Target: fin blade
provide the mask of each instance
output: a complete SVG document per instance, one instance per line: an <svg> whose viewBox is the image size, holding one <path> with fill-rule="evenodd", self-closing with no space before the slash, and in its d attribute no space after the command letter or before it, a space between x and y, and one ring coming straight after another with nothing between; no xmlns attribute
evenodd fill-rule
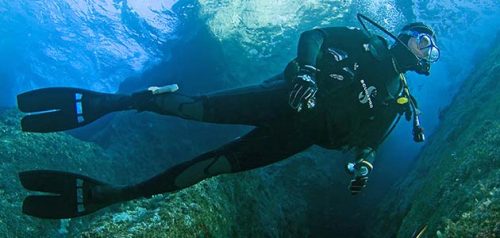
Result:
<svg viewBox="0 0 500 238"><path fill-rule="evenodd" d="M21 123L22 130L28 132L39 132L43 133L67 130L84 126L96 120L106 113L106 109L100 108L104 105L100 103L107 94L95 92L87 90L75 88L45 88L22 93L17 96L18 107L21 112L32 113L22 118Z"/></svg>
<svg viewBox="0 0 500 238"><path fill-rule="evenodd" d="M40 195L34 196L29 196L24 199L22 208L22 212L28 215L40 218L51 219L59 219L70 218L78 216L77 209L76 201L77 200L62 196Z"/></svg>
<svg viewBox="0 0 500 238"><path fill-rule="evenodd" d="M17 95L17 102L19 110L23 112L35 112L51 110L58 110L66 109L72 106L75 100L75 94L82 90L75 88L67 88L57 87L55 88L46 88L29 91L21 94Z"/></svg>
<svg viewBox="0 0 500 238"><path fill-rule="evenodd" d="M42 133L62 131L76 128L88 124L93 121L87 120L82 116L79 123L78 116L73 113L65 111L54 111L52 112L43 113L37 114L33 114L24 116L21 120L21 127L22 131L27 132L38 132Z"/></svg>
<svg viewBox="0 0 500 238"><path fill-rule="evenodd" d="M58 195L33 195L26 197L23 203L23 213L35 217L51 219L59 219L77 217L89 214L107 206L111 204L93 203L90 191L96 186L105 184L96 180L82 175L59 171L45 170L35 170L31 171L25 171L18 174L23 187L29 190L42 192L53 193Z"/></svg>
<svg viewBox="0 0 500 238"><path fill-rule="evenodd" d="M75 186L75 177L73 174L59 171L43 170L33 170L31 171L24 171L19 173L19 178L21 183L24 188L32 191L36 191L52 193L62 194Z"/></svg>

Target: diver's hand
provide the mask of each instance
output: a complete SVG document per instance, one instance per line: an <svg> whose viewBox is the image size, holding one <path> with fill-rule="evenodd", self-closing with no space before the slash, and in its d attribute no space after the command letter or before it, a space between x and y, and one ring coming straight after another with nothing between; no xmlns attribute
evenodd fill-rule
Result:
<svg viewBox="0 0 500 238"><path fill-rule="evenodd" d="M349 185L348 188L353 196L359 193L366 186L368 179L368 177L367 176L364 176L360 177L356 177L356 178L351 180Z"/></svg>
<svg viewBox="0 0 500 238"><path fill-rule="evenodd" d="M315 67L308 65L304 65L299 71L296 77L293 81L293 87L289 95L289 104L295 111L300 112L304 107L304 106L308 109L314 108L316 103L316 98L315 96L318 90L317 84L316 83L315 74L317 70Z"/></svg>
<svg viewBox="0 0 500 238"><path fill-rule="evenodd" d="M348 163L346 166L346 172L352 176L352 178L348 187L348 188L351 192L352 195L355 195L359 193L366 185L368 180L368 176L371 171L373 168L372 164L367 161L363 159L362 159L354 163Z"/></svg>

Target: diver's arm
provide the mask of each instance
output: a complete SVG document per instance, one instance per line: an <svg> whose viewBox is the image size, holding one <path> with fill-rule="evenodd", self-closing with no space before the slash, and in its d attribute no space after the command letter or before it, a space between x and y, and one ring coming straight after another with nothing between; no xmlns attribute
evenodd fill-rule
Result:
<svg viewBox="0 0 500 238"><path fill-rule="evenodd" d="M306 31L301 34L298 45L297 54L297 61L301 67L307 65L315 67L316 65L316 60L319 53L322 45L326 36L323 30L317 29Z"/></svg>
<svg viewBox="0 0 500 238"><path fill-rule="evenodd" d="M315 93L319 90L316 84L316 73L320 71L316 66L317 60L320 56L323 46L326 45L330 46L337 45L341 48L351 43L352 39L358 39L363 33L358 29L346 27L329 27L325 28L319 28L304 32L300 36L297 53L297 58L288 66L292 65L292 70L287 70L286 75L292 80L292 90L290 94L289 103L294 110L299 111L307 105L306 109L310 109L315 107Z"/></svg>
<svg viewBox="0 0 500 238"><path fill-rule="evenodd" d="M349 189L353 195L358 193L366 186L370 172L373 170L373 164L375 159L376 153L376 149L382 144L390 129L393 124L395 114L389 113L390 114L380 115L378 123L377 123L371 127L374 132L365 138L365 143L357 148L356 154L356 158L354 163L348 163L346 166L347 171L352 177L349 187Z"/></svg>
<svg viewBox="0 0 500 238"><path fill-rule="evenodd" d="M295 111L300 112L304 108L310 109L315 107L315 95L318 90L316 82L316 61L325 37L325 34L321 31L316 29L308 31L302 33L299 40L296 62L298 69L294 75L292 81L293 85L289 97L289 104Z"/></svg>

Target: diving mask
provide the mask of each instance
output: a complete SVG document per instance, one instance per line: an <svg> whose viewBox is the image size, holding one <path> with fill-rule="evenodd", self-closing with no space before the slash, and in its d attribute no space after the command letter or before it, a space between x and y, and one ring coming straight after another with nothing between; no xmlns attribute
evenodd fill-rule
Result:
<svg viewBox="0 0 500 238"><path fill-rule="evenodd" d="M418 50L421 54L420 54L416 56L420 59L418 60L423 60L429 63L433 63L439 60L440 56L440 51L436 44L434 39L430 34L417 32L418 31L408 31L403 33L415 38L416 42L416 46Z"/></svg>

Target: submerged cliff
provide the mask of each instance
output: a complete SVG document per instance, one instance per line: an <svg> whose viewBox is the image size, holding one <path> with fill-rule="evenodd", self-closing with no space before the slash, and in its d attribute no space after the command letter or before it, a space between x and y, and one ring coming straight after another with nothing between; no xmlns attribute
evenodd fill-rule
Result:
<svg viewBox="0 0 500 238"><path fill-rule="evenodd" d="M384 203L380 205L376 216L367 232L367 237L386 237L390 234L397 234L397 237L408 237L421 225L429 225L425 237L498 237L500 233L500 139L500 93L498 76L500 76L500 47L495 46L485 58L475 68L474 72L465 82L451 105L441 113L441 122L439 128L430 138L408 176L388 193Z"/></svg>
<svg viewBox="0 0 500 238"><path fill-rule="evenodd" d="M76 230L70 235L80 237L306 237L311 236L313 232L311 228L317 220L313 217L321 217L321 212L328 213L333 210L326 206L320 206L336 202L333 194L326 192L332 184L343 183L331 175L342 173L341 166L337 166L328 159L329 152L318 149L314 149L283 162L262 169L211 178L184 190L174 193L155 196L150 199L142 199L116 206L110 211L102 213L97 217L84 230ZM320 195L331 194L325 198ZM309 173L315 169L314 175ZM314 199L317 203L311 204Z"/></svg>
<svg viewBox="0 0 500 238"><path fill-rule="evenodd" d="M0 172L1 176L0 183L0 233L2 237L52 237L65 236L69 229L78 229L94 216L86 217L73 224L68 220L45 220L32 218L21 213L22 200L29 194L21 185L18 179L18 173L26 170L47 169L60 170L84 174L104 180L114 181L116 170L110 169L119 167L118 163L110 158L100 147L93 143L83 142L63 133L40 134L24 133L19 129L20 113L12 109L2 109L0 113Z"/></svg>

